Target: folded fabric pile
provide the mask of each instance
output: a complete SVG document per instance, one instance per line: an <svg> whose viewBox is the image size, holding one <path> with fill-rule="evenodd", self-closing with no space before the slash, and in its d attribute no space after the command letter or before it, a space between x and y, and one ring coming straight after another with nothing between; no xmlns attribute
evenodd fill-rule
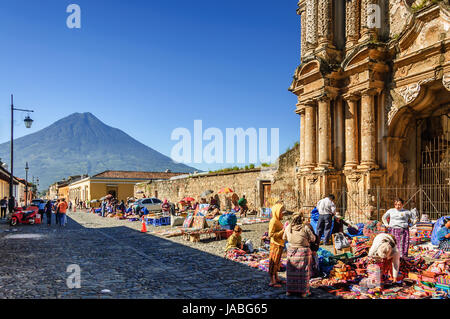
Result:
<svg viewBox="0 0 450 319"><path fill-rule="evenodd" d="M359 258L363 257L367 255L370 248L369 241L369 237L365 236L358 236L354 237L351 244L352 250L354 255Z"/></svg>
<svg viewBox="0 0 450 319"><path fill-rule="evenodd" d="M387 228L380 222L376 221L374 221L367 223L364 227L363 231L363 235L369 237L376 235L380 233L385 233L387 232Z"/></svg>
<svg viewBox="0 0 450 319"><path fill-rule="evenodd" d="M270 219L266 218L243 218L236 224L239 225L248 225L262 223L266 223L270 222Z"/></svg>

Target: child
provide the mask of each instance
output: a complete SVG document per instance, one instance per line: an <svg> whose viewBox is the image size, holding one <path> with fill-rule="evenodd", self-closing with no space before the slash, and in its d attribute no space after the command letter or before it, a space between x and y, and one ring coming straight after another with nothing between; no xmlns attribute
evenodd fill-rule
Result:
<svg viewBox="0 0 450 319"><path fill-rule="evenodd" d="M231 249L239 249L243 250L244 246L242 242L242 236L241 238L242 230L239 225L238 227L237 224L234 229L234 231L232 235L228 238L227 245L225 249L226 252Z"/></svg>

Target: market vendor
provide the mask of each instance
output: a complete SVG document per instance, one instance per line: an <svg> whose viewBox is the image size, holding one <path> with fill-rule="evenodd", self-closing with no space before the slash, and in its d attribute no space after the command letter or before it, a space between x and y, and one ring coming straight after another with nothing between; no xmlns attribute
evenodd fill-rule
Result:
<svg viewBox="0 0 450 319"><path fill-rule="evenodd" d="M356 228L351 225L351 224L344 220L345 219L341 216L339 212L336 212L336 214L334 217L334 224L332 232L332 234L340 233L344 233L344 226Z"/></svg>
<svg viewBox="0 0 450 319"><path fill-rule="evenodd" d="M376 258L385 263L392 263L392 275L393 279L399 283L398 275L400 266L400 257L401 253L398 248L395 237L393 235L384 233L379 233L374 239L372 245L369 250L368 256L372 258Z"/></svg>
<svg viewBox="0 0 450 319"><path fill-rule="evenodd" d="M281 266L281 258L283 251L285 243L283 239L284 231L283 225L281 221L283 217L283 213L285 209L284 205L280 202L277 202L272 208L273 214L269 224L269 230L268 234L270 239L269 269L270 281L269 286L274 287L281 287L280 283L286 283L280 280L278 276L278 272Z"/></svg>
<svg viewBox="0 0 450 319"><path fill-rule="evenodd" d="M389 233L393 235L399 248L401 256L402 258L408 257L409 243L409 227L416 223L417 216L412 212L403 208L404 202L402 198L397 198L394 202L394 208L390 209L383 215L382 220L383 224L388 227Z"/></svg>
<svg viewBox="0 0 450 319"><path fill-rule="evenodd" d="M234 229L233 234L229 237L227 241L227 245L225 249L226 252L232 249L239 249L243 250L244 246L242 242L242 236L241 238L242 231L241 227L236 225Z"/></svg>
<svg viewBox="0 0 450 319"><path fill-rule="evenodd" d="M290 295L293 293L300 293L302 297L306 297L310 294L309 285L309 280L312 275L313 255L310 246L316 242L316 236L313 230L304 218L302 214L295 214L290 224L286 227L286 231L284 232L283 239L289 241L289 246L287 250L287 290L286 295Z"/></svg>
<svg viewBox="0 0 450 319"><path fill-rule="evenodd" d="M442 225L441 229L440 229L437 234L437 238L439 242L439 249L442 250L446 251L450 251L450 217L448 217L444 219L443 227Z"/></svg>

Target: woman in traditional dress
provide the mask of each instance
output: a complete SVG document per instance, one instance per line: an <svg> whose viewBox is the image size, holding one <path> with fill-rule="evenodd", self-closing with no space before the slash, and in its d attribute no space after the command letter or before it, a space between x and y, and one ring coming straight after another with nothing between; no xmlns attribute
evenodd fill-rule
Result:
<svg viewBox="0 0 450 319"><path fill-rule="evenodd" d="M285 208L282 203L276 203L272 208L273 214L269 224L269 234L270 242L269 267L270 282L269 286L274 287L281 288L281 283L286 283L278 278L278 274L281 264L281 257L283 252L284 246L284 242L283 238L284 232L284 228L282 222L281 222Z"/></svg>
<svg viewBox="0 0 450 319"><path fill-rule="evenodd" d="M450 250L450 217L448 217L444 219L444 223L440 230L439 230L437 234L437 238L439 242L439 249L442 250L449 252Z"/></svg>
<svg viewBox="0 0 450 319"><path fill-rule="evenodd" d="M388 265L392 264L392 276L393 280L399 282L398 277L400 266L400 257L401 253L398 249L397 245L396 240L393 235L384 233L376 235L374 239L371 247L368 254L369 258L377 258L385 264L383 265Z"/></svg>
<svg viewBox="0 0 450 319"><path fill-rule="evenodd" d="M403 209L404 202L401 198L395 199L394 206L395 208L389 210L383 215L382 220L383 224L388 227L390 233L395 237L397 245L399 249L402 258L408 257L409 241L409 227L415 223L417 218L415 214L409 210ZM387 220L389 217L389 222Z"/></svg>
<svg viewBox="0 0 450 319"><path fill-rule="evenodd" d="M309 286L309 281L312 273L313 259L312 252L310 247L316 240L316 236L310 227L304 221L303 215L299 214L295 214L291 223L287 227L284 233L283 239L289 241L289 246L287 250L287 276L286 295L288 296L294 293L300 293L302 297L306 297L310 295Z"/></svg>

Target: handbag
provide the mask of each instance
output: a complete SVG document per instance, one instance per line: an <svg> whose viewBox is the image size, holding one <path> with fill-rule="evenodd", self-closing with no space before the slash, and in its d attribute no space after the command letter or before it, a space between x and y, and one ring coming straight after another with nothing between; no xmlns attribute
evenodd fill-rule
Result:
<svg viewBox="0 0 450 319"><path fill-rule="evenodd" d="M341 249L346 248L350 246L349 242L348 241L345 237L343 233L338 233L334 235L335 248L338 250L343 250Z"/></svg>

